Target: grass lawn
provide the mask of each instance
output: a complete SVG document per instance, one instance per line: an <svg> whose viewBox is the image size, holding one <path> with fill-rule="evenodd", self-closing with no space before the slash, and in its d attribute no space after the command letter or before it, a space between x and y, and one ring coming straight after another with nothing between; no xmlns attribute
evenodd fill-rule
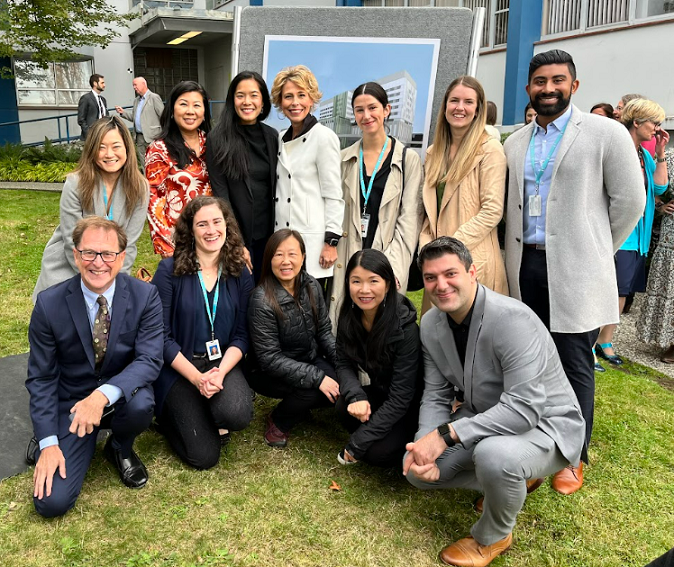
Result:
<svg viewBox="0 0 674 567"><path fill-rule="evenodd" d="M357 567L437 565L437 552L451 541L466 535L477 517L471 506L477 493L459 490L423 492L410 487L397 471L383 471L365 466L341 467L335 457L347 439L329 410L315 412L312 420L294 429L287 450L267 448L262 439L264 419L275 403L258 395L255 420L246 431L237 433L215 469L198 473L184 466L171 452L163 438L152 430L140 436L135 446L151 473L150 483L138 492L124 488L99 447L76 507L62 519L44 520L32 508L32 477L30 472L0 482L0 566L11 566L285 566ZM553 492L547 482L528 498L516 525L513 550L493 562L493 566L542 567L641 567L674 546L674 382L638 365L627 364L625 368L598 375L595 428L585 486L579 493L566 497ZM27 351L26 335L31 306L30 297L39 269L42 250L58 221L58 194L11 191L0 192L0 356ZM138 263L155 270L156 260L151 253L149 235L142 236ZM342 489L336 492L329 489L334 480Z"/></svg>

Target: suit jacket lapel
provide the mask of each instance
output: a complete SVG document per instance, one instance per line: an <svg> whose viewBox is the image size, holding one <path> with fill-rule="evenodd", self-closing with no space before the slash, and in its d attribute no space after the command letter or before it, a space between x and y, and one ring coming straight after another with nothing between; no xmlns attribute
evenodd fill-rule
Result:
<svg viewBox="0 0 674 567"><path fill-rule="evenodd" d="M515 172L517 184L519 191L519 201L521 205L523 203L524 189L524 174L525 162L528 158L528 150L532 134L535 127L535 121L532 121L530 124L525 126L526 134L523 138L522 142L517 147L517 152L515 160Z"/></svg>
<svg viewBox="0 0 674 567"><path fill-rule="evenodd" d="M469 329L464 367L465 400L472 405L473 370L476 350L476 344L481 330L484 314L486 293L484 287L478 284L478 288Z"/></svg>
<svg viewBox="0 0 674 567"><path fill-rule="evenodd" d="M125 318L129 299L129 294L125 279L118 276L116 280L116 287L113 299L112 308L112 315L106 353L100 373L104 373L113 358L112 351L119 335L120 329Z"/></svg>
<svg viewBox="0 0 674 567"><path fill-rule="evenodd" d="M90 322L87 314L85 301L81 289L81 278L78 276L72 279L68 287L69 294L66 297L66 302L77 331L90 364L93 370L95 365L92 338L92 334Z"/></svg>
<svg viewBox="0 0 674 567"><path fill-rule="evenodd" d="M447 315L443 313L439 313L439 317L436 323L436 329L439 345L439 349L445 357L447 362L447 367L451 373L455 378L457 385L463 389L463 371L452 333L447 320Z"/></svg>

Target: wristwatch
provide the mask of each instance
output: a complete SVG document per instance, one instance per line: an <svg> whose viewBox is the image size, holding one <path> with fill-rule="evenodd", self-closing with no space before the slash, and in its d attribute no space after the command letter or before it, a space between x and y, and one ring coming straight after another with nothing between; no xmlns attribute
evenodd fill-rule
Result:
<svg viewBox="0 0 674 567"><path fill-rule="evenodd" d="M325 240L325 243L329 245L330 246L335 247L337 246L339 242L339 238L330 238Z"/></svg>
<svg viewBox="0 0 674 567"><path fill-rule="evenodd" d="M448 447L452 447L457 443L452 439L450 431L450 427L448 423L445 423L438 426L437 430L439 434L444 440Z"/></svg>

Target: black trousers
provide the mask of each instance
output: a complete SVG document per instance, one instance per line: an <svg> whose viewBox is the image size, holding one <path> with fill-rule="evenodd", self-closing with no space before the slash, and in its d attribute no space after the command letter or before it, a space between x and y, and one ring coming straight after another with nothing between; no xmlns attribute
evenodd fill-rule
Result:
<svg viewBox="0 0 674 567"><path fill-rule="evenodd" d="M586 422L586 446L583 454L586 461L586 450L590 442L593 424L595 386L593 346L599 334L599 329L578 333L566 333L550 332L557 348L564 370L577 397L582 414ZM520 275L520 288L522 301L535 312L548 329L550 328L550 307L546 255L545 251L532 249L524 246Z"/></svg>
<svg viewBox="0 0 674 567"><path fill-rule="evenodd" d="M231 431L239 431L248 426L253 416L253 405L252 394L239 364L225 376L222 390L210 398L203 397L198 389L183 377L179 377L171 388L165 400L160 423L162 431L175 452L184 462L197 469L209 469L216 465L219 459L221 446L218 428L227 429ZM221 360L211 361L205 360L192 360L195 366L202 372L217 365Z"/></svg>
<svg viewBox="0 0 674 567"><path fill-rule="evenodd" d="M374 466L385 467L400 467L405 450L406 444L412 441L418 427L419 405L419 399L414 399L407 413L399 420L379 439L373 442L359 460ZM348 404L343 397L339 397L335 406L338 418L341 423L349 433L353 433L362 426L367 426L348 413ZM373 416L388 398L380 389L372 386L363 387L367 395Z"/></svg>
<svg viewBox="0 0 674 567"><path fill-rule="evenodd" d="M674 567L674 548L668 552L663 555L647 565L646 567Z"/></svg>
<svg viewBox="0 0 674 567"><path fill-rule="evenodd" d="M308 417L310 410L325 407L329 407L334 404L317 388L295 388L277 379L271 378L262 372L254 371L248 375L249 385L258 393L269 398L281 398L282 400L272 412L271 417L276 426L285 433L289 433L294 426ZM324 371L327 376L336 379L336 373L334 367L322 357L318 357L312 364Z"/></svg>
<svg viewBox="0 0 674 567"><path fill-rule="evenodd" d="M154 396L152 388L143 387L139 389L127 403L124 397L114 404L114 411L101 421L101 426L94 428L93 432L81 438L69 432L59 438L59 446L65 458L67 476L63 480L57 470L54 475L51 495L40 500L34 497L34 505L37 512L44 517L54 517L63 515L74 506L80 493L85 476L95 452L96 440L99 429L111 429L113 437L112 442L114 447L121 450L122 457L130 456L135 438L150 426L154 409ZM75 402L71 401L66 404L59 404L59 431L67 431L69 424L69 410ZM39 448L35 456L38 460L40 452Z"/></svg>

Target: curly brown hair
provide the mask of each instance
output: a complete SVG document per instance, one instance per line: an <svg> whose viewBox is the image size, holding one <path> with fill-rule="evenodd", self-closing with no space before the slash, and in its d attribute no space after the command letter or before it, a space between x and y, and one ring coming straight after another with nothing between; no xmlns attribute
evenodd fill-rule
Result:
<svg viewBox="0 0 674 567"><path fill-rule="evenodd" d="M217 205L222 212L227 230L225 243L220 252L220 258L219 262L225 277L240 277L245 265L244 256L244 244L238 224L230 205L225 201L219 198L208 196L198 196L187 204L176 223L174 237L175 241L174 262L174 275L178 276L196 274L199 270L199 265L196 253L193 226L194 218L197 212L204 206Z"/></svg>

